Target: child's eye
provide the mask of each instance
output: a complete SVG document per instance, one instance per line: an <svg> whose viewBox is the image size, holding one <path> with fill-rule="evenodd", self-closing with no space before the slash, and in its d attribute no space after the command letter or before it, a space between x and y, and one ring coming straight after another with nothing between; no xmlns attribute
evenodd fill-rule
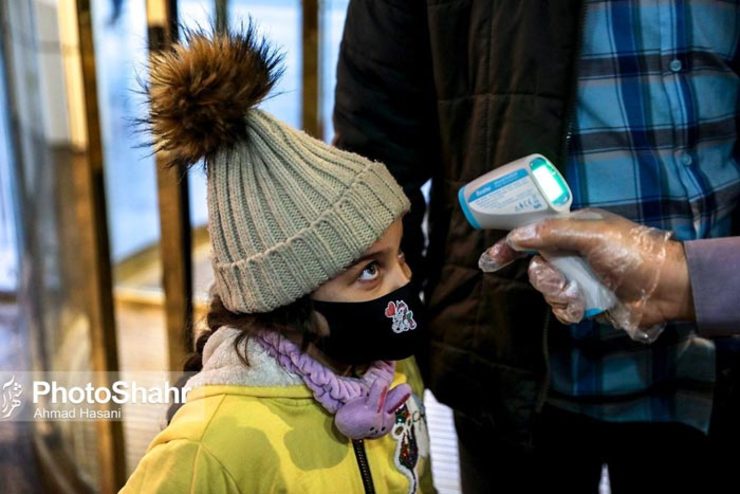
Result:
<svg viewBox="0 0 740 494"><path fill-rule="evenodd" d="M365 266L357 280L365 282L375 280L379 275L379 266L377 262L378 261L374 261Z"/></svg>

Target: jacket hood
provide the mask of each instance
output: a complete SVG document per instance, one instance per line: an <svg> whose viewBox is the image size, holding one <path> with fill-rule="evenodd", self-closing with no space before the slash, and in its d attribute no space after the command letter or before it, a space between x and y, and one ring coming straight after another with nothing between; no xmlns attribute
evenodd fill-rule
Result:
<svg viewBox="0 0 740 494"><path fill-rule="evenodd" d="M242 331L229 327L222 327L212 334L208 339L203 351L203 367L200 372L188 380L186 385L192 389L209 385L233 385L253 387L290 387L297 386L305 389L305 384L300 376L285 369L260 345L251 337L240 343L239 349L242 353L246 348L246 355L249 365L245 365L240 359L234 346L234 341Z"/></svg>

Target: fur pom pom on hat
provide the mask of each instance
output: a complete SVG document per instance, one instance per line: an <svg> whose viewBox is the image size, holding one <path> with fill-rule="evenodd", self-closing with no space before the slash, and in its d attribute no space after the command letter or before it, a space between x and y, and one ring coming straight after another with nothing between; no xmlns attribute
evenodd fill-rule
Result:
<svg viewBox="0 0 740 494"><path fill-rule="evenodd" d="M267 312L290 303L313 291L358 259L409 206L408 199L384 165L330 146L290 127L257 107L279 79L281 57L256 35L252 24L241 32L215 33L187 32L182 43L152 58L150 84L146 89L151 111L146 123L153 136L155 149L165 153L172 165L191 165L204 159L207 174L208 230L212 241L215 288L227 309L237 313Z"/></svg>
<svg viewBox="0 0 740 494"><path fill-rule="evenodd" d="M151 67L151 84L148 90L150 108L149 127L157 138L156 150L167 152L170 163L191 165L203 158L208 159L221 149L232 146L237 140L245 137L245 113L264 99L283 72L279 67L282 57L270 48L264 40L258 40L254 27L250 24L244 32L210 35L201 31L185 31L185 44L177 44L170 50L154 55Z"/></svg>

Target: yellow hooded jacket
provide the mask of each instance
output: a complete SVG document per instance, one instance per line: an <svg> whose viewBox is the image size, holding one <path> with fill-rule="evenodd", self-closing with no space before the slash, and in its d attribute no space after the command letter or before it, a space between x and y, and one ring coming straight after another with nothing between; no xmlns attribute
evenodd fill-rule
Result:
<svg viewBox="0 0 740 494"><path fill-rule="evenodd" d="M429 444L423 405L421 399L422 389L417 367L411 358L398 363L393 385L408 382L415 392L396 414L396 422L391 432L380 438L353 442L340 434L334 425L333 418L314 398L299 376L285 370L257 344L250 340L247 344L248 368L239 360L233 347L233 339L239 331L224 327L211 336L204 350L204 370L188 381L189 393L187 403L178 410L168 427L155 437L144 456L122 490L122 494L145 493L242 493L367 493L363 480L370 482L376 493L434 493L429 458Z"/></svg>

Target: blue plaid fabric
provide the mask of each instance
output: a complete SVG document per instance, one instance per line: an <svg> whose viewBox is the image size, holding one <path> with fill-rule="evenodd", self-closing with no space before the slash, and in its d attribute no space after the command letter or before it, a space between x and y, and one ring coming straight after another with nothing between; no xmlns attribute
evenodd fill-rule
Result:
<svg viewBox="0 0 740 494"><path fill-rule="evenodd" d="M569 138L569 157L565 173L574 194L574 208L601 207L641 223L670 231L680 240L730 235L731 215L740 200L740 162L736 153L739 77L729 68L740 38L740 8L737 1L677 0L587 1L584 38L578 69L578 100ZM553 405L604 420L623 421L678 421L706 431L710 420L715 369L714 344L696 336L691 324L670 325L652 346L632 342L624 332L589 321L571 327L567 334L550 334L551 393L549 399Z"/></svg>

